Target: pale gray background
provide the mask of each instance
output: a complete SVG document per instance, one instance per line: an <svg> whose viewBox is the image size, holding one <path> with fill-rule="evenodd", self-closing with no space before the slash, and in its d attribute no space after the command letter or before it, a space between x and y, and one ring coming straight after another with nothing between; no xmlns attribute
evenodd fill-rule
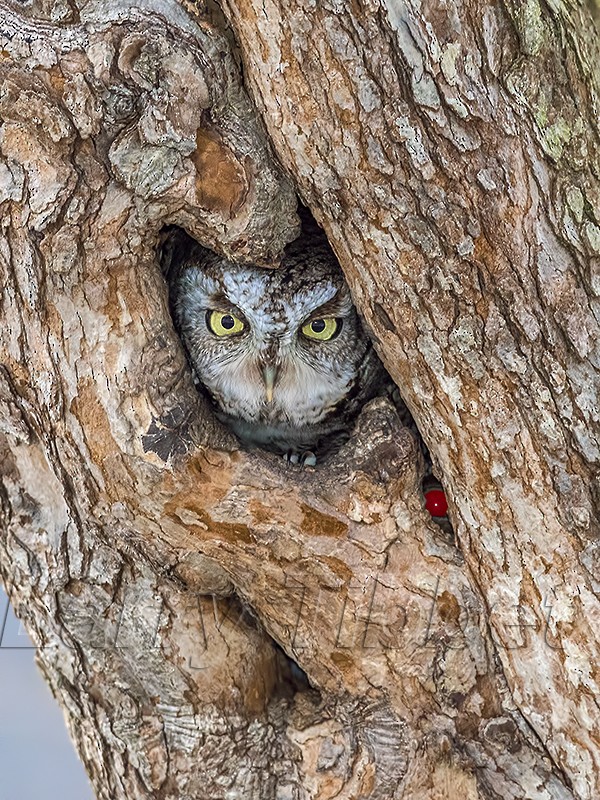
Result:
<svg viewBox="0 0 600 800"><path fill-rule="evenodd" d="M33 662L34 651L28 638L10 609L0 647L0 800L93 800L93 794L83 768L68 737L62 713ZM6 595L0 588L0 626L4 618L8 603Z"/></svg>

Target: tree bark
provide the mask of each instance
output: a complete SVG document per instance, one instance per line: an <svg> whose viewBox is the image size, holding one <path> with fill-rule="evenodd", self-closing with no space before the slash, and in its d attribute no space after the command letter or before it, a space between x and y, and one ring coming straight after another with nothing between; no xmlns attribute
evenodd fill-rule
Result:
<svg viewBox="0 0 600 800"><path fill-rule="evenodd" d="M600 795L598 541L598 311L600 250L598 112L598 36L590 3L419 4L223 0L222 10L211 5L57 0L18 5L2 0L0 81L1 157L0 574L38 647L38 661L64 713L98 798L317 800L328 798L572 798L592 800ZM415 418L448 494L454 537L434 524L423 509L419 448L387 399L366 406L348 445L313 469L288 466L272 454L245 452L219 425L196 390L171 318L157 251L165 226L179 225L204 244L234 259L274 267L285 244L298 234L295 190L325 228L387 369Z"/></svg>

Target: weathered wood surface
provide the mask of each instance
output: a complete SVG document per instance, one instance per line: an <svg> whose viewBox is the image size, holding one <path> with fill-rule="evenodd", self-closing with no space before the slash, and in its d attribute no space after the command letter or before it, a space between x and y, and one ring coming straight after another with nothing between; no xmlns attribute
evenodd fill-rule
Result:
<svg viewBox="0 0 600 800"><path fill-rule="evenodd" d="M39 648L39 657L100 798L440 798L594 798L598 792L596 535L598 214L597 71L586 7L551 13L536 5L432 8L236 3L226 5L244 62L244 73L281 162L329 234L389 371L401 388L449 489L456 543L431 523L421 505L419 460L413 440L385 400L366 408L354 438L335 459L303 472L270 456L240 452L197 395L171 317L155 249L163 226L176 223L221 252L273 266L278 252L297 232L292 185L275 163L220 26L174 4L58 3L22 8L3 2L0 74L1 223L0 572ZM294 677L280 647L304 669L313 688L293 692Z"/></svg>

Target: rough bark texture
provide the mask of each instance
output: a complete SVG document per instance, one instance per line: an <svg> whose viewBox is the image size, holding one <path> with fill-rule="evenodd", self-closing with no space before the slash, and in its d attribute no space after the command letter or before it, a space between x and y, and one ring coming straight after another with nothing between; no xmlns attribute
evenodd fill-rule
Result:
<svg viewBox="0 0 600 800"><path fill-rule="evenodd" d="M309 800L373 798L596 798L600 793L598 543L598 308L600 255L597 38L590 5L483 4L324 3L223 0L261 122L241 83L239 64L218 9L162 1L141 6L68 0L14 6L2 0L0 77L1 157L0 573L39 648L38 659L66 717L99 798ZM175 224L226 255L271 266L297 229L292 183L328 233L386 365L413 413L448 492L456 540L434 525L422 508L418 448L386 399L367 406L344 450L311 470L287 466L274 456L241 452L197 394L172 322L156 250L163 226ZM274 161L269 139L288 175Z"/></svg>

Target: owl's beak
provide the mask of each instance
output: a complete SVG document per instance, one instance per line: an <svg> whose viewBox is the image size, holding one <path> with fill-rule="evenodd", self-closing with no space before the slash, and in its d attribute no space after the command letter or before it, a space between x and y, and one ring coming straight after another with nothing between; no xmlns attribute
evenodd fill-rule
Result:
<svg viewBox="0 0 600 800"><path fill-rule="evenodd" d="M267 403L271 404L273 397L273 391L278 371L278 367L270 365L264 366L262 371L265 387L265 391Z"/></svg>

